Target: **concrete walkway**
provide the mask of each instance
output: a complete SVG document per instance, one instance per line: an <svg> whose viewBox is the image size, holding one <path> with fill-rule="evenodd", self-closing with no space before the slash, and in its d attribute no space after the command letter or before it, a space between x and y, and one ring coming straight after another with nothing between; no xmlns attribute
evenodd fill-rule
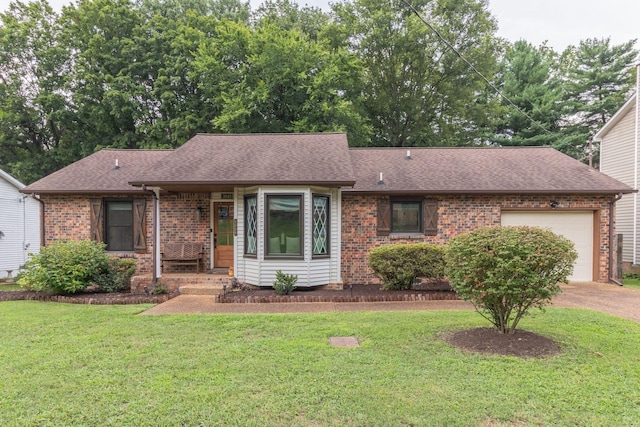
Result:
<svg viewBox="0 0 640 427"><path fill-rule="evenodd" d="M212 314L235 313L293 313L316 312L369 311L432 310L454 310L473 309L472 305L463 301L432 301L398 302L344 303L216 303L213 296L187 295L181 295L164 303L158 305L141 314L146 315L177 314ZM590 282L582 282L562 285L563 292L553 300L552 306L559 307L585 308L599 311L640 322L640 291L626 288L615 285Z"/></svg>

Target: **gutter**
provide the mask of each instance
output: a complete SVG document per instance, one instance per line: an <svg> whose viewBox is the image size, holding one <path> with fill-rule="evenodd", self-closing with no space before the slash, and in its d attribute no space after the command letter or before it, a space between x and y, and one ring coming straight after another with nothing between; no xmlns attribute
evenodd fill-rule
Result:
<svg viewBox="0 0 640 427"><path fill-rule="evenodd" d="M614 208L615 203L622 198L622 193L621 193L610 200L609 204L609 243L610 247L609 254L609 281L619 286L623 286L622 282L619 281L613 277L613 263L614 233L612 232L613 228Z"/></svg>

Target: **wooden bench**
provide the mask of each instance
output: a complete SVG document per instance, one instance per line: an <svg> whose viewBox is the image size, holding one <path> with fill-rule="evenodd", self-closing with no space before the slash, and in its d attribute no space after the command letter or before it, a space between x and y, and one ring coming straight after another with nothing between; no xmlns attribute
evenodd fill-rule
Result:
<svg viewBox="0 0 640 427"><path fill-rule="evenodd" d="M164 245L164 249L161 253L161 268L163 272L165 264L195 265L197 273L199 273L201 262L204 258L204 245L201 243L168 243Z"/></svg>

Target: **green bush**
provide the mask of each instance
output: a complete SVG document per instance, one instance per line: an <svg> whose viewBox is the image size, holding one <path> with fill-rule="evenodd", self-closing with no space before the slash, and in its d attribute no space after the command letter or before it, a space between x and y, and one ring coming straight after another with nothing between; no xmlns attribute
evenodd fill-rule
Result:
<svg viewBox="0 0 640 427"><path fill-rule="evenodd" d="M481 229L455 237L449 242L446 254L446 274L453 288L463 300L470 301L479 313L488 320L502 333L513 333L520 319L532 307L541 308L560 292L559 282L567 282L567 277L572 273L577 254L571 241L550 231L536 227L491 227Z"/></svg>
<svg viewBox="0 0 640 427"><path fill-rule="evenodd" d="M382 246L372 249L369 253L369 265L375 275L382 280L382 289L389 290L399 290L410 289L419 277L430 278L440 278L444 276L444 246L425 243L415 244L398 244Z"/></svg>
<svg viewBox="0 0 640 427"><path fill-rule="evenodd" d="M83 241L57 241L46 247L42 247L39 253L31 256L24 266L24 272L19 281L20 286L28 290L47 291L56 294L72 294L80 292L85 289L109 268L110 257L104 252L104 245L93 241L85 240Z"/></svg>
<svg viewBox="0 0 640 427"><path fill-rule="evenodd" d="M115 292L126 292L130 291L130 280L135 272L136 267L136 263L135 259L129 258L121 259L114 257L110 257L107 268L103 270L93 278L93 283L99 287L103 291L112 293Z"/></svg>
<svg viewBox="0 0 640 427"><path fill-rule="evenodd" d="M282 273L280 270L276 270L276 279L273 283L273 287L277 294L282 295L287 295L293 291L296 287L298 276L296 275Z"/></svg>

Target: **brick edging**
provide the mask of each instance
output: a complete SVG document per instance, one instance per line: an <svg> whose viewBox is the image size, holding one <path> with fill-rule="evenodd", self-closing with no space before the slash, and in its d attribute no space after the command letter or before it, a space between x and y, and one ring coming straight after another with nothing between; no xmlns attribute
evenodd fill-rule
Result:
<svg viewBox="0 0 640 427"><path fill-rule="evenodd" d="M77 304L98 305L118 305L141 304L157 304L165 302L172 298L176 297L180 293L175 293L159 295L137 295L124 298L114 296L114 297L97 298L90 296L81 296L53 295L33 292L35 293L25 295L24 293L7 291L5 292L0 292L0 301L18 301L25 300L47 302L53 302Z"/></svg>
<svg viewBox="0 0 640 427"><path fill-rule="evenodd" d="M362 302L401 302L424 301L447 300L459 300L458 296L455 292L449 291L435 291L416 294L400 294L360 296L322 295L323 296L303 295L272 295L268 296L250 295L246 296L220 295L216 295L216 302L221 303L311 303L324 302L339 303L343 302L347 303Z"/></svg>

